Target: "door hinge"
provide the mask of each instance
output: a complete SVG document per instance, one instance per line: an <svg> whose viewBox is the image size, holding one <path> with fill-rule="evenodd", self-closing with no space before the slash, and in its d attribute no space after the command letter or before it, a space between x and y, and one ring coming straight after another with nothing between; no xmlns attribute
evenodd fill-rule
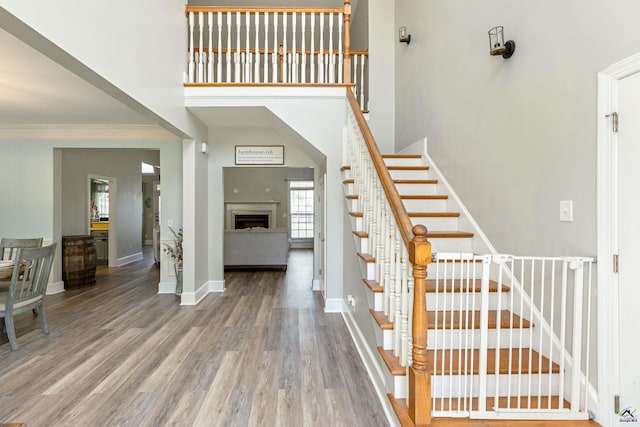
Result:
<svg viewBox="0 0 640 427"><path fill-rule="evenodd" d="M619 117L617 112L613 112L611 113L606 115L606 117L612 117L612 131L614 132L618 132Z"/></svg>
<svg viewBox="0 0 640 427"><path fill-rule="evenodd" d="M613 257L613 271L614 273L618 273L619 271L619 256L618 254L614 254Z"/></svg>
<svg viewBox="0 0 640 427"><path fill-rule="evenodd" d="M614 398L614 412L617 414L619 414L620 410L620 397L619 395L615 395Z"/></svg>

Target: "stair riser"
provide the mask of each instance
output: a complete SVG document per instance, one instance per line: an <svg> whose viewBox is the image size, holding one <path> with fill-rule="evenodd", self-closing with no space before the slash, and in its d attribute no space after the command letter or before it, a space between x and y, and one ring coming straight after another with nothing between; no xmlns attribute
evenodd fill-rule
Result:
<svg viewBox="0 0 640 427"><path fill-rule="evenodd" d="M452 331L448 330L437 330L430 329L428 332L427 348L433 350L436 346L441 349L442 347L454 349L469 348L479 348L480 344L480 330L478 329L460 331L456 330ZM511 331L504 329L500 329L500 337L498 343L498 331L495 329L488 330L487 342L488 348L493 348L498 347L503 348L507 348L511 345L515 346L522 343L527 346L530 341L532 330L523 328L522 332L518 329Z"/></svg>
<svg viewBox="0 0 640 427"><path fill-rule="evenodd" d="M356 231L360 231L363 230L363 218L361 217L355 217L351 215L350 214L351 225L351 229Z"/></svg>
<svg viewBox="0 0 640 427"><path fill-rule="evenodd" d="M529 392L533 396L537 396L539 388L541 394L549 394L549 383L551 383L551 394L555 395L559 394L559 374L552 374L551 377L547 374L540 376L536 374L532 375L530 379L527 373L520 376L516 375L500 375L498 391L498 396L528 396ZM465 379L463 375L453 375L444 377L436 374L431 376L432 386L432 397L436 398L468 395L471 391L471 397L478 397L479 375L467 376L466 380L468 389L464 389ZM487 390L491 396L495 396L496 379L495 375L487 375Z"/></svg>
<svg viewBox="0 0 640 427"><path fill-rule="evenodd" d="M427 311L436 311L436 303L438 310L480 310L481 298L480 293L473 292L468 295L465 293L454 292L445 294L440 292L436 299L436 293L427 293ZM498 293L494 292L490 292L488 301L489 309L494 310L498 309ZM508 295L502 295L502 305L505 306L508 298Z"/></svg>
<svg viewBox="0 0 640 427"><path fill-rule="evenodd" d="M438 188L437 184L395 184L399 195L434 195L438 194Z"/></svg>
<svg viewBox="0 0 640 427"><path fill-rule="evenodd" d="M411 221L414 226L422 224L430 231L458 231L458 217L411 217Z"/></svg>
<svg viewBox="0 0 640 427"><path fill-rule="evenodd" d="M407 212L442 212L447 210L447 199L425 200L408 200L404 199L403 204Z"/></svg>
<svg viewBox="0 0 640 427"><path fill-rule="evenodd" d="M346 195L351 194L355 194L355 188L354 184L350 183L347 184L343 183L343 188L345 196Z"/></svg>
<svg viewBox="0 0 640 427"><path fill-rule="evenodd" d="M472 251L472 238L430 238L428 239L432 246L432 252L463 252L463 253Z"/></svg>
<svg viewBox="0 0 640 427"><path fill-rule="evenodd" d="M360 247L359 248L358 252L363 253L368 253L369 251L369 243L368 245L369 239L367 238L361 238L355 235L354 236L356 240L356 247Z"/></svg>
<svg viewBox="0 0 640 427"><path fill-rule="evenodd" d="M346 199L346 201L349 213L350 212L356 212L360 211L358 199Z"/></svg>
<svg viewBox="0 0 640 427"><path fill-rule="evenodd" d="M376 340L378 345L382 346L383 349L387 350L391 350L393 347L393 330L384 330L378 327L376 322L375 332L376 334ZM374 322L375 324L375 319Z"/></svg>
<svg viewBox="0 0 640 427"><path fill-rule="evenodd" d="M390 166L422 166L422 158L384 158L385 165Z"/></svg>
<svg viewBox="0 0 640 427"><path fill-rule="evenodd" d="M359 257L358 258L360 263L361 269L361 271L365 274L364 278L370 280L375 280L375 264L373 263L368 263ZM377 307L376 310L378 310Z"/></svg>
<svg viewBox="0 0 640 427"><path fill-rule="evenodd" d="M424 180L431 178L428 170L389 170L390 176L391 174L392 179L403 179Z"/></svg>

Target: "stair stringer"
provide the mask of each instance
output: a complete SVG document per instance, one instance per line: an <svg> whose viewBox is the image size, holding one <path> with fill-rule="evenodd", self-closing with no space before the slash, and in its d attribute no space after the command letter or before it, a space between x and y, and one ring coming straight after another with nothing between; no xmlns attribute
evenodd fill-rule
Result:
<svg viewBox="0 0 640 427"><path fill-rule="evenodd" d="M512 275L508 273L511 287L512 298L517 299L523 297L524 304L522 310L515 306L514 314L525 316L536 325L532 330L532 348L547 357L551 352L554 362L561 363L558 355L562 355L565 368L564 395L569 395L571 385L568 379L573 366L573 361L569 352L562 348L561 341L546 319L523 288L520 282ZM398 154L421 154L421 164L429 167L431 178L438 180L438 190L448 196L447 209L460 211L459 228L473 231L472 248L473 253L497 255L498 253L453 188L449 183L427 151L427 137L401 150ZM581 371L580 384L587 384L588 390L587 394L589 401L587 408L598 408L597 391ZM545 340L541 349L539 345L540 334L551 335L553 339L551 351ZM491 280L496 279L492 273ZM432 268L433 263L428 267Z"/></svg>

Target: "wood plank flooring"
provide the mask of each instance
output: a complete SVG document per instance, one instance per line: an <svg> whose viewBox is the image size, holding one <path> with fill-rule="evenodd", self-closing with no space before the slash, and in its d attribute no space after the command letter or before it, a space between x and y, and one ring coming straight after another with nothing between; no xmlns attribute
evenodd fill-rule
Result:
<svg viewBox="0 0 640 427"><path fill-rule="evenodd" d="M46 297L47 311L51 333L47 336L42 333L39 320L26 313L17 317L16 327L20 349L12 353L6 336L0 334L0 423L25 423L29 426L234 426L383 426L387 424L379 402L341 316L322 312L321 295L311 291L312 252L305 250L292 250L287 271L238 271L225 274L227 292L209 295L197 306L180 306L177 296L156 294L159 269L148 259L123 268L99 268L96 285Z"/></svg>

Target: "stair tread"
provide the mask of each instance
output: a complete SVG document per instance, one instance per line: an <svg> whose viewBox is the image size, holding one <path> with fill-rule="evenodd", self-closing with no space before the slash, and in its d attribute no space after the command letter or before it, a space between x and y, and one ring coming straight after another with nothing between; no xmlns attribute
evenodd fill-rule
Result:
<svg viewBox="0 0 640 427"><path fill-rule="evenodd" d="M433 417L430 425L436 427L440 426L453 427L501 427L510 426L551 427L601 427L593 420L502 420L484 420L465 418ZM517 408L519 403L519 408L529 408L533 409L544 408L559 409L560 398L556 396L539 398L531 396L530 404L527 397L511 398L502 397L498 399L498 406L505 409L510 402L510 408ZM389 392L387 396L402 427L416 427L409 415L405 398L396 398ZM469 410L469 406L465 407L463 399L434 399L432 410L437 411L446 411ZM495 404L495 399L491 397L486 400L486 408L493 408ZM471 398L471 409L478 410L478 398ZM570 409L570 403L565 400L562 405L566 409Z"/></svg>
<svg viewBox="0 0 640 427"><path fill-rule="evenodd" d="M455 217L459 217L461 213L457 212L409 212L408 215L410 217L423 217L436 218Z"/></svg>
<svg viewBox="0 0 640 427"><path fill-rule="evenodd" d="M382 157L384 159L418 159L422 157L420 154L383 154Z"/></svg>
<svg viewBox="0 0 640 427"><path fill-rule="evenodd" d="M475 279L470 281L458 279L453 280L449 279L445 281L440 279L437 287L438 292L459 293L466 291L468 287L471 292L481 292L481 279ZM426 293L436 293L436 279L427 279L426 284ZM489 284L489 292L497 292L498 288L498 283L490 279ZM507 292L510 290L509 286L502 284L502 292Z"/></svg>
<svg viewBox="0 0 640 427"><path fill-rule="evenodd" d="M449 310L445 312L439 311L437 318L437 329L466 329L467 325L476 329L480 329L480 311L468 311L466 318L459 319L461 312L458 310L451 311ZM512 328L518 328L522 325L523 329L532 327L531 322L515 314L510 313L508 310L500 310L500 329ZM497 310L489 310L489 329L496 329L498 324L498 319ZM436 318L435 311L428 311L427 315L428 329L436 329ZM513 325L511 325L511 319L513 319Z"/></svg>
<svg viewBox="0 0 640 427"><path fill-rule="evenodd" d="M367 263L375 263L375 257L370 254L362 253L361 254L360 252L356 254Z"/></svg>
<svg viewBox="0 0 640 427"><path fill-rule="evenodd" d="M351 216L356 217L358 218L363 217L363 212L349 212L350 217Z"/></svg>
<svg viewBox="0 0 640 427"><path fill-rule="evenodd" d="M474 234L470 232L458 231L428 231L427 238L470 238L474 236Z"/></svg>
<svg viewBox="0 0 640 427"><path fill-rule="evenodd" d="M342 181L344 185L345 184L352 184L354 183L354 179L352 178L348 178L350 179L346 179Z"/></svg>
<svg viewBox="0 0 640 427"><path fill-rule="evenodd" d="M384 289L383 287L379 285L377 281L369 279L363 279L363 281L369 288L372 292L377 293L381 293L385 290Z"/></svg>
<svg viewBox="0 0 640 427"><path fill-rule="evenodd" d="M345 195L345 198L351 200L356 200L360 197L356 194L351 194L349 195Z"/></svg>
<svg viewBox="0 0 640 427"><path fill-rule="evenodd" d="M429 170L429 166L421 166L417 165L413 166L395 165L388 165L390 166L386 166L388 170L401 171L424 171Z"/></svg>
<svg viewBox="0 0 640 427"><path fill-rule="evenodd" d="M351 166L347 165L341 167L341 171L350 170L351 168Z"/></svg>
<svg viewBox="0 0 640 427"><path fill-rule="evenodd" d="M395 179L393 180L394 184L416 184L420 185L429 184L437 184L439 180L433 179L426 179L428 180L420 179Z"/></svg>
<svg viewBox="0 0 640 427"><path fill-rule="evenodd" d="M368 238L368 233L364 231L353 231L352 233L358 237L361 238Z"/></svg>
<svg viewBox="0 0 640 427"><path fill-rule="evenodd" d="M382 330L393 330L393 324L384 313L384 311L376 311L373 309L369 309L370 312L377 323Z"/></svg>
<svg viewBox="0 0 640 427"><path fill-rule="evenodd" d="M440 375L444 374L449 375L470 374L470 370L475 375L479 374L479 349L474 349L468 352L459 349L449 350L441 351L427 350L427 366L435 367L435 374ZM529 369L529 359L530 353L529 349L511 349L511 350L503 348L498 351L499 357L499 374L531 374L550 373L550 366L549 359L543 356L540 360L540 355L536 350L531 350L531 369ZM496 349L487 349L487 374L496 374ZM559 365L555 363L551 363L551 373L560 373ZM473 368L471 364L473 358ZM522 369L519 368L521 362Z"/></svg>
<svg viewBox="0 0 640 427"><path fill-rule="evenodd" d="M380 345L377 348L385 363L390 373L394 376L406 376L406 368L401 365L398 357L393 355L393 350L384 350Z"/></svg>
<svg viewBox="0 0 640 427"><path fill-rule="evenodd" d="M401 200L444 200L448 199L448 195L400 195Z"/></svg>

